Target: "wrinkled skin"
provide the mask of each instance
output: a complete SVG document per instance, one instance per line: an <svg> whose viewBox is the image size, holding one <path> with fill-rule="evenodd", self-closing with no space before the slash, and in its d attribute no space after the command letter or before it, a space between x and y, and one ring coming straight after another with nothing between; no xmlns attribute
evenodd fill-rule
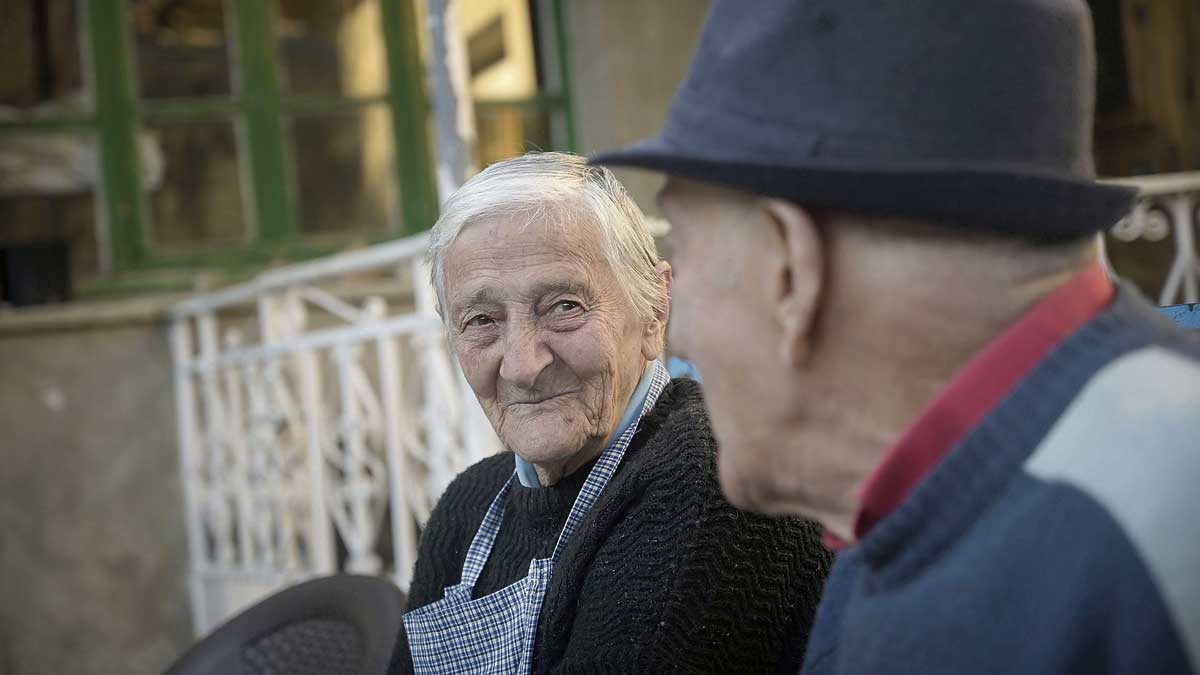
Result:
<svg viewBox="0 0 1200 675"><path fill-rule="evenodd" d="M598 235L590 225L563 227L547 222L498 219L467 225L447 252L445 262L445 318L453 347L467 380L504 445L534 465L542 484L552 484L597 456L616 427L649 359L657 357L665 320L640 321L608 264L599 254Z"/></svg>

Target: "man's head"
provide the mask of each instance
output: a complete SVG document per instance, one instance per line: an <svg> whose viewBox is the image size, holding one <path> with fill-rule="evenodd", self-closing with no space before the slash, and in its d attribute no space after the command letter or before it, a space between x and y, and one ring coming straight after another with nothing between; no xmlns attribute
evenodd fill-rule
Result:
<svg viewBox="0 0 1200 675"><path fill-rule="evenodd" d="M663 347L671 279L669 266L659 260L640 212L608 169L588 166L581 157L558 153L533 153L490 166L465 184L448 201L431 235L431 277L452 347L477 398L504 444L536 467L543 480L551 483L595 456L616 427L648 360L655 358Z"/></svg>
<svg viewBox="0 0 1200 675"><path fill-rule="evenodd" d="M805 207L783 200L756 196L700 182L671 178L660 194L660 206L671 225L669 236L675 270L669 343L673 352L697 364L721 449L719 463L721 484L733 504L761 511L819 516L842 504L876 457L869 450L885 448L918 408L972 354L1038 297L1071 275L1096 254L1090 236L1047 243L927 222Z"/></svg>
<svg viewBox="0 0 1200 675"><path fill-rule="evenodd" d="M853 493L880 454L959 367L1027 306L1094 254L1089 238L1129 210L1132 192L1095 183L1090 140L1095 70L1090 19L1084 0L973 1L948 7L940 0L881 3L866 0L715 0L690 69L658 137L598 156L592 161L662 171L671 177L660 201L671 225L676 269L671 347L697 362L720 443L721 483L733 503L765 511L844 517Z"/></svg>

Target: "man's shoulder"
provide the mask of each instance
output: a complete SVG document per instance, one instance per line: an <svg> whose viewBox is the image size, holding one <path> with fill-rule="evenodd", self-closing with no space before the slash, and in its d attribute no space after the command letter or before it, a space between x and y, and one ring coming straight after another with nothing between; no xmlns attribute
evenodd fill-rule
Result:
<svg viewBox="0 0 1200 675"><path fill-rule="evenodd" d="M1200 474L1200 351L1189 341L1152 341L1105 364L1088 380L1025 463L1025 472L1042 482L1083 495L1110 517L1146 568L1193 657L1200 657L1200 577L1194 573L1200 566L1200 539L1197 535L1195 481Z"/></svg>
<svg viewBox="0 0 1200 675"><path fill-rule="evenodd" d="M1200 378L1200 334L1179 329L1138 296L1125 292L1095 325L1104 325L1078 342L1110 342L1112 349L1091 350L1092 362L1082 370L1087 374L1072 385L1068 401L1024 463L1025 470L1035 477L1070 484L1098 497L1106 505L1112 500L1124 501L1121 490L1142 489L1137 501L1177 501L1188 493L1151 489L1161 480L1164 487L1172 486L1171 476L1200 470ZM1041 386L1053 385L1053 381L1043 380Z"/></svg>
<svg viewBox="0 0 1200 675"><path fill-rule="evenodd" d="M1172 485L1171 477L1184 469L1200 470L1200 361L1200 351L1152 343L1123 354L1097 370L1082 387L1028 459L1025 468L1035 476L1087 486L1100 495L1109 496L1122 489L1149 488L1161 480L1162 487ZM1186 496L1161 490L1141 494L1139 500Z"/></svg>

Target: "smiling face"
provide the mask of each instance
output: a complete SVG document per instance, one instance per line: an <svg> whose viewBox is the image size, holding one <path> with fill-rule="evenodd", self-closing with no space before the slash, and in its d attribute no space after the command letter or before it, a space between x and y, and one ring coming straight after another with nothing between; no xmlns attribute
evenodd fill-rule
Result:
<svg viewBox="0 0 1200 675"><path fill-rule="evenodd" d="M540 220L493 219L465 226L445 255L445 317L452 344L468 382L504 445L535 465L544 482L553 482L597 456L618 424L647 361L657 356L656 322L639 319L600 250L598 233L593 225L565 226Z"/></svg>

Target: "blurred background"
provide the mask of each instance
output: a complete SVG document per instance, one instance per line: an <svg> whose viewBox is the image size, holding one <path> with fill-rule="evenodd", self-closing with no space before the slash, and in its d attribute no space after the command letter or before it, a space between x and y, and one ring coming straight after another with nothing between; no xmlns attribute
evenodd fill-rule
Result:
<svg viewBox="0 0 1200 675"><path fill-rule="evenodd" d="M421 523L450 476L496 446L445 349L422 270L423 233L436 219L439 201L481 166L534 149L592 152L655 133L692 52L708 3L698 0L0 0L0 428L0 674L159 672L202 633L273 588L338 569L388 576L405 588ZM1100 68L1095 151L1100 175L1142 187L1138 209L1103 238L1112 267L1162 304L1200 301L1196 241L1200 204L1200 4L1192 0L1092 0ZM634 197L652 217L658 177L621 173Z"/></svg>

